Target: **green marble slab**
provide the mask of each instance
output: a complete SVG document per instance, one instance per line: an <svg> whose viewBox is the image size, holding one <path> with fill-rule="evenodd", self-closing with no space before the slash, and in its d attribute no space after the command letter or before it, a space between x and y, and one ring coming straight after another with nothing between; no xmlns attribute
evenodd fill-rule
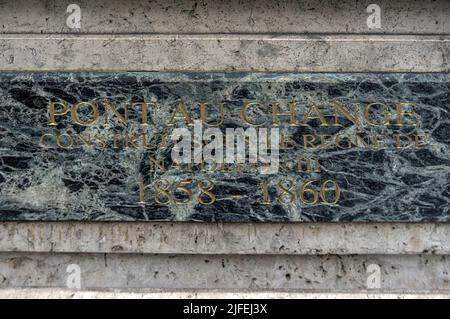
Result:
<svg viewBox="0 0 450 319"><path fill-rule="evenodd" d="M137 72L133 73L0 73L0 221L18 220L151 221L243 222L450 222L450 76L446 74L358 74L160 73ZM227 131L248 133L239 163L226 159L227 145L234 151L235 143L227 144ZM180 131L192 136L192 154L174 151L180 144ZM249 153L256 144L259 152L269 145L268 157L253 158ZM187 162L177 163L174 154L183 155Z"/></svg>

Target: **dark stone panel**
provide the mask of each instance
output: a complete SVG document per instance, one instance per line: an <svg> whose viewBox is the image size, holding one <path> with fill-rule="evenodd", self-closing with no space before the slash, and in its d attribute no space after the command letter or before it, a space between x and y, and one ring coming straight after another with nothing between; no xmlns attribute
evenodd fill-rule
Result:
<svg viewBox="0 0 450 319"><path fill-rule="evenodd" d="M373 74L153 73L137 72L133 73L0 73L0 220L43 220L126 221L143 220L220 222L450 222L450 74ZM263 128L277 128L289 143L288 147L280 149L280 166L276 172L265 174L246 163L238 171L236 165L226 164L226 169L214 171L211 166L194 164L181 170L174 167L171 153L175 142L169 138L174 129L183 127L193 131L183 118L175 119L173 127L168 125L180 100L193 121L200 119L200 102L208 102L207 115L211 123L221 117L218 105L224 102L223 123L217 128L225 135L227 128L250 128L240 115L245 103L258 102L259 106L250 107L245 115L256 123L264 122ZM289 103L295 103L295 123L289 125L289 116L280 116L281 126L272 126L273 103L278 103L282 112L288 112ZM93 103L100 114L92 125L78 125L74 116L82 123L94 118L96 113L85 104L73 113L75 104L82 101ZM56 126L49 125L49 102L62 102L68 107L57 106ZM131 102L148 102L147 126L141 126L143 111L139 105L132 107ZM312 172L298 171L299 158L311 158ZM127 109L128 122L125 126L114 112L105 108L105 101L109 102L123 117ZM336 108L336 102L357 118L357 123ZM139 186L141 180L144 184L145 203L139 203ZM319 145L321 135L326 144L314 148L304 140L313 137L312 145ZM307 115L315 105L324 117L326 126L316 112ZM165 170L158 169L151 159L164 163ZM166 182L170 183L169 191L159 190L155 185L164 186ZM398 137L411 147L399 147ZM333 203L337 194L334 181L340 190L338 201ZM267 183L267 193L264 197L262 184ZM383 141L378 144L373 143L377 136ZM301 167L306 168L306 161L300 161ZM370 103L381 103L369 108ZM203 123L203 131L209 127Z"/></svg>

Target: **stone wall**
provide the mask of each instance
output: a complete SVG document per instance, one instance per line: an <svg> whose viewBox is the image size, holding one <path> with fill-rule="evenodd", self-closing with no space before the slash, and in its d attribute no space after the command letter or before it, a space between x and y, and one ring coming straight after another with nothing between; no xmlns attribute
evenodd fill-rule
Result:
<svg viewBox="0 0 450 319"><path fill-rule="evenodd" d="M68 29L66 8L72 1L37 1L34 5L21 1L3 1L0 5L0 71L178 71L385 72L448 72L450 68L450 5L449 1L375 1L381 7L381 29L368 29L366 7L374 1L249 1L244 4L240 1L78 1L81 11L81 29ZM0 227L0 284L2 297L20 295L23 288L66 288L68 265L80 265L82 291L111 288L131 291L182 290L190 293L226 291L257 292L265 289L275 297L286 291L316 293L448 293L450 286L450 226L446 224L355 223L229 224L159 223L1 222ZM381 284L373 286L367 281L380 270Z"/></svg>

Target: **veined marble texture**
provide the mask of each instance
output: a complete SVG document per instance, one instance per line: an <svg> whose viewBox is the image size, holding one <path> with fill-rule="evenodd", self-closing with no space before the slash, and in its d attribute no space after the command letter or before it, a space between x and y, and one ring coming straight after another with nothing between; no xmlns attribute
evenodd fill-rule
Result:
<svg viewBox="0 0 450 319"><path fill-rule="evenodd" d="M450 74L355 74L175 73L0 73L0 220L47 220L122 221L145 220L215 222L450 222ZM296 122L289 126L289 116L280 116L280 130L289 142L288 148L280 150L280 161L286 167L273 174L258 174L250 169L214 171L209 167L192 166L191 172L170 167L173 141L164 138L172 129L168 125L180 99L193 120L200 118L198 103L208 102L208 118L213 122L220 117L218 105L224 103L223 122L219 129L248 127L239 116L243 106L247 102L261 103L245 112L249 120L272 128L272 103L279 103L281 112L287 112L289 102L297 102ZM77 125L71 117L73 106L80 101L87 101L99 106L99 120L89 126ZM116 115L101 108L104 101L109 101L123 116L126 102L156 102L148 111L148 126L141 126L142 115L137 108L128 108L128 126L123 125ZM57 126L49 126L49 101L68 104L67 113L56 116ZM295 170L299 158L318 158L319 165L313 165L311 174ZM389 122L385 125L371 125L364 120L364 107L372 103L382 103L388 106L387 115L375 107L365 115L375 123ZM370 137L385 136L386 141L381 148L370 147L353 137ZM336 102L345 107L349 114L359 114L357 125L331 107ZM323 110L327 125L313 112L310 119L301 126L312 104ZM75 114L81 122L87 122L92 116L92 110L81 106ZM305 146L305 136L315 136L313 144L319 142L322 134L326 147ZM214 201L197 186L203 181L211 182ZM328 180L335 181L340 190L339 201L332 203L337 195L330 182L320 191L321 183ZM412 140L399 139L412 147L395 148L395 136L410 136ZM155 183L164 188L162 180L169 181L168 195L155 189ZM151 159L167 163L166 170L155 168ZM142 182L145 204L140 202L138 182ZM175 127L187 127L184 118L177 118ZM395 106L404 102L404 114L399 115ZM109 125L105 125L105 113L109 115ZM415 127L396 123L417 123ZM267 193L263 192L262 184L267 183ZM311 179L317 181L301 188ZM60 147L56 143L56 136L60 137ZM416 115L408 115L412 107Z"/></svg>

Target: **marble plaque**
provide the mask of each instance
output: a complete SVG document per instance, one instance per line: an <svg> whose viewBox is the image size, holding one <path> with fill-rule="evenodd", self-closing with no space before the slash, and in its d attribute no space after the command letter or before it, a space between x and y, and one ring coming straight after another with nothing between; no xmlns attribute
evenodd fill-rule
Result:
<svg viewBox="0 0 450 319"><path fill-rule="evenodd" d="M450 74L322 74L206 73L138 73L0 73L0 220L36 220L133 221L266 222L450 222Z"/></svg>

